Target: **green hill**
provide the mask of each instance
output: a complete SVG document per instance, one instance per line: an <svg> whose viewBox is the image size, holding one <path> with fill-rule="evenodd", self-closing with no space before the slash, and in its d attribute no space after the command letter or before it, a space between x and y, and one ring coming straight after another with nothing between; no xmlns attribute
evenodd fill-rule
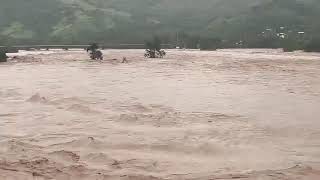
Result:
<svg viewBox="0 0 320 180"><path fill-rule="evenodd" d="M275 29L281 27L285 27L293 31L303 31L307 33L311 36L317 36L317 31L320 27L320 24L317 18L320 14L320 1L316 0L196 0L198 1L190 0L31 0L25 1L17 0L3 1L0 7L0 43L20 44L25 43L86 43L94 41L107 43L118 42L134 43L142 42L154 34L157 34L163 37L166 42L174 42L176 39L176 33L179 32L183 34L187 33L198 36L217 37L232 41L249 38L263 31L267 28Z"/></svg>

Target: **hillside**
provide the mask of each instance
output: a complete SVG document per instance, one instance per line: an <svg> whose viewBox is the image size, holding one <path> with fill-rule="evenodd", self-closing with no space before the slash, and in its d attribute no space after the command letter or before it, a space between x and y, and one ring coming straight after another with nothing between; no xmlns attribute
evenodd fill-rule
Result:
<svg viewBox="0 0 320 180"><path fill-rule="evenodd" d="M305 31L312 35L316 35L316 31L320 26L317 18L320 14L320 2L315 0L205 0L164 0L30 0L26 1L16 0L1 2L0 11L0 35L1 43L19 44L24 43L87 43L92 41L107 42L124 42L129 43L142 42L147 38L154 34L162 35L167 42L171 42L175 41L177 32L183 32L200 36L217 37L225 39L236 40L262 31L266 28L276 28L282 26L298 31Z"/></svg>

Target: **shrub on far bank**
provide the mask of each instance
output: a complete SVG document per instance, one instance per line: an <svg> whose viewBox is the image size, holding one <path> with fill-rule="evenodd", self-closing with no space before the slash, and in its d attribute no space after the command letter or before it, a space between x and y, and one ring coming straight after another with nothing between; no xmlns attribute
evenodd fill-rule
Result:
<svg viewBox="0 0 320 180"><path fill-rule="evenodd" d="M200 50L215 50L219 48L221 45L221 41L222 43L221 39L217 38L201 38L200 41Z"/></svg>
<svg viewBox="0 0 320 180"><path fill-rule="evenodd" d="M304 48L304 51L309 52L320 52L320 38L316 38L318 39L313 39L311 40L307 43L306 44Z"/></svg>
<svg viewBox="0 0 320 180"><path fill-rule="evenodd" d="M281 42L281 47L282 47L284 52L292 52L298 50L302 50L304 46L304 42L302 41L300 41L296 39L292 39L288 38L290 39L286 39Z"/></svg>
<svg viewBox="0 0 320 180"><path fill-rule="evenodd" d="M7 46L0 49L1 52L10 53L17 53L20 51L18 50L20 49L9 46Z"/></svg>

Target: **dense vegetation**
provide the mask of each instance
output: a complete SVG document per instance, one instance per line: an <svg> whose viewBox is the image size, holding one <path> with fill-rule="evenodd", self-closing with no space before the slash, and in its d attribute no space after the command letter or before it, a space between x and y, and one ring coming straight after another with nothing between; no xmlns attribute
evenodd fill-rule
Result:
<svg viewBox="0 0 320 180"><path fill-rule="evenodd" d="M152 58L163 58L166 54L166 52L165 51L161 49L161 42L160 38L155 36L152 40L146 41L145 46L146 48L145 57Z"/></svg>
<svg viewBox="0 0 320 180"><path fill-rule="evenodd" d="M88 53L89 51L90 57L93 61L94 60L103 60L103 55L101 51L98 49L100 48L98 44L96 43L91 44L86 50L87 50Z"/></svg>
<svg viewBox="0 0 320 180"><path fill-rule="evenodd" d="M309 41L312 46L316 45L315 41L318 37L320 10L320 0L196 0L74 0L30 0L26 1L14 0L1 2L0 11L0 45L7 44L51 44L56 43L75 44L97 42L101 44L112 43L143 43L145 39L149 39L156 34L162 39L163 43L171 43L181 47L193 48L204 47L203 49L213 49L221 47L267 47L272 48L285 47L289 50L304 47ZM285 36L279 36L279 33L285 33ZM302 37L298 32L305 32Z"/></svg>

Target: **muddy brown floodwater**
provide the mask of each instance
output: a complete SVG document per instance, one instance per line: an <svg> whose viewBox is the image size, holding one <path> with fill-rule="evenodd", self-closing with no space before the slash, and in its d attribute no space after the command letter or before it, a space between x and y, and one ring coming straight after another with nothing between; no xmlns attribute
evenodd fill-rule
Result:
<svg viewBox="0 0 320 180"><path fill-rule="evenodd" d="M142 50L104 50L105 60L98 62L89 60L85 51L46 51L24 52L9 55L14 59L0 65L0 179L11 180L29 179L46 180L52 179L59 180L144 180L185 179L200 180L215 179L276 180L299 179L316 180L320 179L320 54L299 52L285 53L278 50L234 50L207 52L187 50L168 50L166 59L144 59ZM128 63L121 63L123 56L128 59Z"/></svg>

